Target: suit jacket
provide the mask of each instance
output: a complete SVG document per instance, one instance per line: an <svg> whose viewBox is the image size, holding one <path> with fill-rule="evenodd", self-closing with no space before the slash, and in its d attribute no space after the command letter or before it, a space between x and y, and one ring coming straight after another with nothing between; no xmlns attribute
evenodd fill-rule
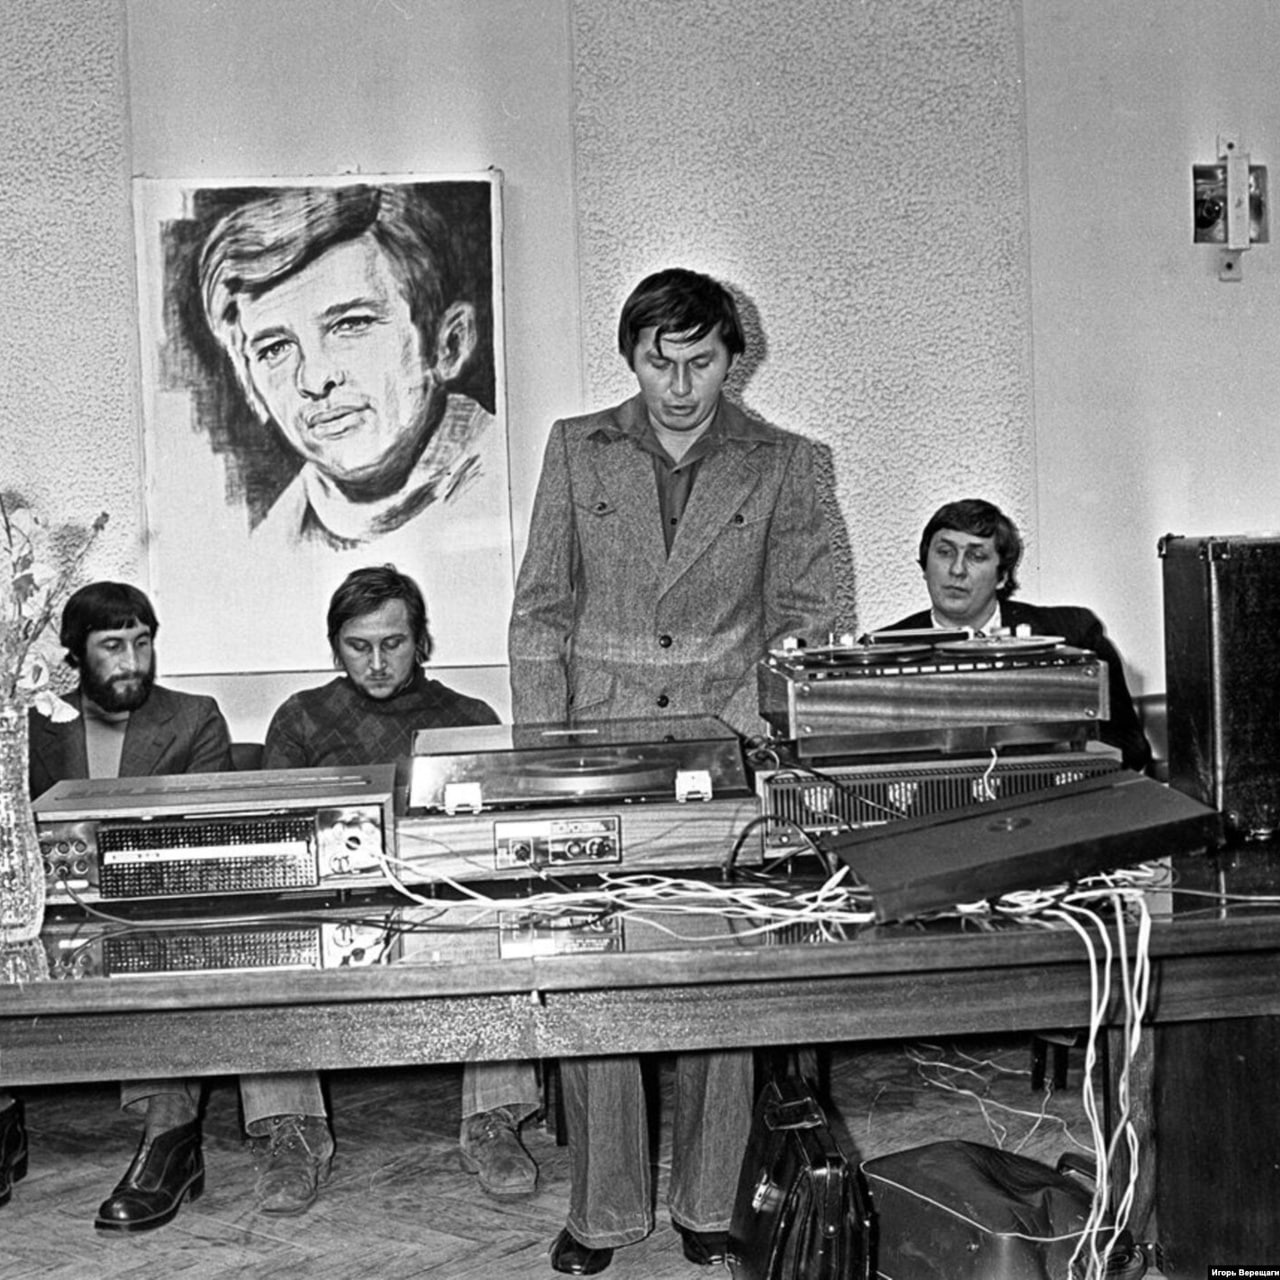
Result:
<svg viewBox="0 0 1280 1280"><path fill-rule="evenodd" d="M669 557L665 549L652 456L635 443L648 429L640 396L603 412L555 422L550 433L532 515L527 549L518 578L508 641L515 722L719 715L745 735L761 733L755 666L768 649L789 635L824 641L834 626L835 594L829 532L814 481L813 447L800 437L754 421L722 399L716 426L724 441L703 459Z"/></svg>
<svg viewBox="0 0 1280 1280"><path fill-rule="evenodd" d="M214 698L177 692L155 685L145 703L130 715L122 750L119 771L121 777L231 770L230 735L225 721ZM33 799L60 780L87 778L88 771L82 718L57 723L34 711L30 713L29 788ZM80 711L79 690L64 699Z"/></svg>
<svg viewBox="0 0 1280 1280"><path fill-rule="evenodd" d="M1011 630L1021 625L1029 626L1031 635L1060 635L1068 645L1092 651L1107 663L1111 715L1100 731L1101 740L1120 749L1126 766L1140 772L1147 770L1152 763L1152 753L1125 680L1122 660L1099 618L1087 608L1075 606L1039 606L1016 600L1001 600L1000 605L1000 625ZM892 629L912 629L932 626L931 615L927 609L895 623Z"/></svg>

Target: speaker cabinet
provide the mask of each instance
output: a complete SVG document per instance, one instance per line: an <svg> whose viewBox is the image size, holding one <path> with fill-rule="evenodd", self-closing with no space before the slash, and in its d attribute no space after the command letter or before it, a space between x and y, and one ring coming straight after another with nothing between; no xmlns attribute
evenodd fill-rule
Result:
<svg viewBox="0 0 1280 1280"><path fill-rule="evenodd" d="M1169 534L1158 543L1163 569L1169 772L1170 784L1222 813L1229 829L1250 837L1274 834L1280 819L1280 537L1186 537Z"/></svg>
<svg viewBox="0 0 1280 1280"><path fill-rule="evenodd" d="M1261 1269L1276 1265L1280 1252L1280 1165L1277 1155L1271 1083L1280 1049L1280 1018L1245 1018L1162 1024L1154 1028L1156 1225L1164 1256L1162 1272L1170 1280L1202 1280L1216 1274L1247 1274L1242 1264L1253 1262Z"/></svg>

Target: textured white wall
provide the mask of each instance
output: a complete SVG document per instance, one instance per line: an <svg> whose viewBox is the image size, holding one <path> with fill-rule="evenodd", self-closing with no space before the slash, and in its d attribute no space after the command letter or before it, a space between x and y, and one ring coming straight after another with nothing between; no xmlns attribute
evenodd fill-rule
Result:
<svg viewBox="0 0 1280 1280"><path fill-rule="evenodd" d="M574 6L575 117L583 333L589 397L594 405L623 397L634 386L615 348L616 314L629 289L648 271L679 263L720 277L749 299L764 330L767 351L741 397L753 411L829 445L853 548L858 622L882 626L926 601L912 556L923 521L942 500L972 494L988 495L1034 526L1028 278L1018 6L1006 0L699 0L651 0L643 5L580 0Z"/></svg>
<svg viewBox="0 0 1280 1280"><path fill-rule="evenodd" d="M1163 602L1157 539L1165 533L1224 534L1280 529L1280 433L1274 428L1280 392L1280 235L1275 202L1280 189L1280 8L1270 0L1182 0L1027 0L1026 47L1039 508L1043 596L1091 604L1105 619L1142 690L1164 689ZM1240 283L1218 281L1218 250L1192 242L1191 165L1215 161L1217 133L1236 130L1254 162L1270 166L1272 243L1245 252Z"/></svg>
<svg viewBox="0 0 1280 1280"><path fill-rule="evenodd" d="M373 5L336 0L84 0L65 6L19 0L0 12L10 70L0 91L9 135L2 197L6 310L5 476L64 518L110 506L114 522L89 571L145 581L128 177L503 168L506 178L509 406L515 531L522 537L546 427L553 417L627 394L630 379L611 347L618 305L642 273L677 260L721 276L747 296L767 343L742 395L751 409L829 445L854 548L858 621L874 626L917 604L922 592L910 556L920 521L941 499L982 490L1030 519L1031 441L1018 7L1009 0L757 0L629 3L625 0L409 0ZM166 626L207 625L207 619L166 619Z"/></svg>
<svg viewBox="0 0 1280 1280"><path fill-rule="evenodd" d="M8 144L0 158L0 282L5 300L0 485L20 488L56 520L111 510L110 530L88 565L88 574L148 583L144 522L130 176L212 177L345 172L471 172L493 166L503 170L508 391L514 524L523 535L546 422L581 405L571 147L567 0L514 0L478 5L442 0L369 3L333 0L17 0L0 8L6 75L0 78L0 116ZM458 673L453 682L505 709L505 668ZM258 715L232 727L245 735L260 734L277 692L267 679ZM210 617L181 619L156 601L166 631L210 624ZM256 699L238 686L224 691L234 706L252 708Z"/></svg>
<svg viewBox="0 0 1280 1280"><path fill-rule="evenodd" d="M105 508L111 520L93 555L93 573L100 577L134 577L145 557L140 472L141 444L135 401L135 311L128 198L127 131L122 99L124 57L122 16L116 0L79 0L72 4L14 0L0 8L0 44L6 67L0 78L0 419L0 489L16 489L50 521L85 524Z"/></svg>
<svg viewBox="0 0 1280 1280"><path fill-rule="evenodd" d="M627 394L631 381L612 348L617 306L641 274L676 260L721 275L750 299L768 344L741 395L753 410L830 445L854 549L858 622L873 626L921 599L909 553L923 515L959 492L984 492L1019 514L1031 541L1027 596L1091 603L1106 619L1147 689L1163 687L1157 536L1274 528L1278 444L1270 421L1280 388L1277 242L1246 254L1243 284L1218 284L1213 252L1189 243L1190 164L1211 159L1216 132L1237 129L1257 162L1273 163L1280 19L1270 0L1035 0L1025 5L1026 94L1022 84L1022 7L1010 0L704 0L493 0L401 0L396 5L304 0L12 0L0 10L8 73L0 80L0 279L3 333L0 485L19 487L59 521L113 513L90 572L145 581L129 176L501 166L506 172L514 527L521 534L549 419Z"/></svg>

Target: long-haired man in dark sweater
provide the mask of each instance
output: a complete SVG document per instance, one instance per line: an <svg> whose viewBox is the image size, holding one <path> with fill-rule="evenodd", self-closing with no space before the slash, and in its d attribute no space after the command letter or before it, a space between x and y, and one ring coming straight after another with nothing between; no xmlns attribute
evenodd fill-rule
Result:
<svg viewBox="0 0 1280 1280"><path fill-rule="evenodd" d="M457 692L422 671L432 651L425 601L416 581L387 564L358 569L349 574L332 596L327 617L328 638L339 676L325 685L293 694L277 710L266 733L263 769L392 763L407 771L415 730L498 723L498 717L488 704ZM538 1169L518 1138L519 1124L541 1106L540 1096L532 1063L467 1063L463 1075L460 1147L463 1167L479 1176L482 1188L498 1197L526 1195L535 1189ZM316 1136L316 1158L301 1161L299 1176L312 1182L325 1171L331 1150L318 1081L314 1081L310 1111Z"/></svg>

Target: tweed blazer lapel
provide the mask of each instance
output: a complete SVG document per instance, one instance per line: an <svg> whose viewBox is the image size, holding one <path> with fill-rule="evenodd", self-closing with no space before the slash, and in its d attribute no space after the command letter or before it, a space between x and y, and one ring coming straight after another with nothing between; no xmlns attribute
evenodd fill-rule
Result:
<svg viewBox="0 0 1280 1280"><path fill-rule="evenodd" d="M738 443L730 441L703 461L670 556L666 563L659 593L666 593L702 557L722 533L733 515L760 482L761 470L750 449L744 451Z"/></svg>
<svg viewBox="0 0 1280 1280"><path fill-rule="evenodd" d="M657 487L650 455L627 438L639 429L627 420L632 419L639 400L632 400L620 407L617 424L606 431L607 444L593 451L592 458L599 489L593 500L609 504L618 514L629 545L656 570L661 571L667 560L657 496Z"/></svg>

